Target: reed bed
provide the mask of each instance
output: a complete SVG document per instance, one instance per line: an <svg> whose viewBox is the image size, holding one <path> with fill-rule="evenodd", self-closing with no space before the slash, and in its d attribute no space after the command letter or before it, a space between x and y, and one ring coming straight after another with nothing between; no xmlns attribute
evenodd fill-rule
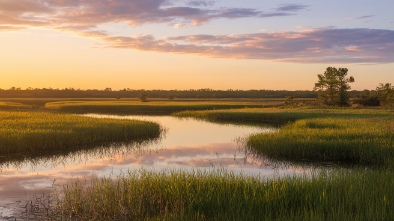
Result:
<svg viewBox="0 0 394 221"><path fill-rule="evenodd" d="M249 107L262 107L264 104L253 102L242 102L220 101L194 101L190 102L180 101L153 101L149 102L131 101L62 101L58 102L53 102L45 104L44 108L48 110L53 110L70 113L90 113L113 114L129 114L162 115L170 114L176 112L188 110L203 110L226 109Z"/></svg>
<svg viewBox="0 0 394 221"><path fill-rule="evenodd" d="M281 125L280 129L272 133L257 134L250 137L247 145L257 153L262 154L272 159L280 161L282 160L296 162L329 162L347 164L354 164L384 166L393 166L394 162L394 123L393 113L388 110L354 109L277 109L246 109L232 110L200 111L187 111L174 114L175 116L184 117L193 117L215 121L269 123Z"/></svg>
<svg viewBox="0 0 394 221"><path fill-rule="evenodd" d="M196 171L192 172L175 171L158 173L143 171L136 171L113 179L109 178L95 178L90 181L75 181L63 187L62 191L58 193L58 204L51 206L51 218L58 220L394 220L394 196L394 174L389 171L371 171L358 169L352 171L342 170L317 172L300 176L266 179L237 175L223 170L207 172Z"/></svg>
<svg viewBox="0 0 394 221"><path fill-rule="evenodd" d="M68 152L86 148L91 148L99 145L108 144L116 142L138 142L159 137L162 129L159 125L155 123L132 120L103 119L91 118L67 114L62 114L43 112L32 112L20 111L18 112L0 111L0 118L1 125L0 132L0 162L16 159L21 159L54 154L62 152Z"/></svg>

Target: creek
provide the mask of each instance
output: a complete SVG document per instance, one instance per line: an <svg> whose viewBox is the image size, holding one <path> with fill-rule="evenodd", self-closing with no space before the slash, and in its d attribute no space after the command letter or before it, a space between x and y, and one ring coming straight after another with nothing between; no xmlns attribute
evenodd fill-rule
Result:
<svg viewBox="0 0 394 221"><path fill-rule="evenodd" d="M138 144L115 144L108 146L99 147L93 150L77 152L66 156L49 158L15 164L1 165L0 176L0 220L13 217L15 213L20 212L33 195L47 194L73 179L88 180L93 177L98 176L115 177L129 171L143 168L149 170L194 170L198 169L207 170L224 169L246 175L265 177L276 176L305 172L306 168L291 166L279 167L263 157L255 155L245 147L245 139L250 135L256 133L269 133L277 129L269 126L251 126L213 123L189 118L179 118L168 116L123 116L88 114L85 117L96 117L145 120L156 122L164 128L162 138Z"/></svg>

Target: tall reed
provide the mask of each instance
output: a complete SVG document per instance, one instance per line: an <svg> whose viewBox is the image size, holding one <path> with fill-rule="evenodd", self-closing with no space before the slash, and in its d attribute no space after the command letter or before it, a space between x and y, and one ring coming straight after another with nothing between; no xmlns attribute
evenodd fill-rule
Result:
<svg viewBox="0 0 394 221"><path fill-rule="evenodd" d="M59 201L52 211L53 218L64 220L394 220L394 196L394 173L387 171L366 171L361 169L354 171L328 171L282 178L264 179L239 175L224 171L204 172L199 171L189 172L175 171L156 173L144 171L131 172L126 175L115 178L96 178L87 183L76 181L65 186L59 194Z"/></svg>

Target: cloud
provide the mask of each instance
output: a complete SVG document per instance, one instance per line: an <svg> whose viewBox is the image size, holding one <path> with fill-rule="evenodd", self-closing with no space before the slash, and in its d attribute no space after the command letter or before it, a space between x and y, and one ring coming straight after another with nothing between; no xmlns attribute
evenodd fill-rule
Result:
<svg viewBox="0 0 394 221"><path fill-rule="evenodd" d="M309 62L330 63L373 63L394 62L394 31L390 30L368 29L345 29L325 28L306 30L295 32L286 31L282 32L240 34L236 35L198 35L176 36L165 38L158 38L152 35L120 36L114 35L98 28L104 24L113 23L124 23L134 26L142 25L146 23L163 23L176 28L186 27L191 23L195 25L200 25L215 19L259 18L295 15L293 14L310 6L295 4L280 5L274 11L268 12L250 8L225 8L205 7L213 1L188 1L186 7L173 4L167 0L60 0L0 0L0 31L10 31L30 27L43 27L63 31L72 32L84 37L94 38L106 43L107 47L185 54L195 54L212 57L243 59L256 59L305 63ZM363 19L373 15L367 15L352 19Z"/></svg>
<svg viewBox="0 0 394 221"><path fill-rule="evenodd" d="M394 62L394 31L389 30L369 29L332 29L315 29L296 32L284 32L262 33L235 35L194 35L170 37L166 39L157 39L151 35L147 35L132 37L107 37L102 39L111 47L120 48L127 48L140 50L188 54L196 54L204 56L224 58L247 59L257 59L288 62L307 63L380 63Z"/></svg>
<svg viewBox="0 0 394 221"><path fill-rule="evenodd" d="M45 4L43 4L39 1L27 0L23 0L13 1L7 0L3 0L1 1L0 2L0 11L4 13L5 12L9 13L10 14L21 14L26 12L43 13L52 12L53 10Z"/></svg>
<svg viewBox="0 0 394 221"><path fill-rule="evenodd" d="M350 18L344 18L347 20L357 20L370 18L375 16L373 15L364 15L366 16L362 16Z"/></svg>
<svg viewBox="0 0 394 221"><path fill-rule="evenodd" d="M198 7L205 6L203 7L213 6L215 3L215 1L205 1L199 0L195 0L193 1L189 1L187 4L190 6Z"/></svg>
<svg viewBox="0 0 394 221"><path fill-rule="evenodd" d="M276 8L276 11L287 12L297 12L308 8L309 6L297 4L284 4L280 5L280 6Z"/></svg>
<svg viewBox="0 0 394 221"><path fill-rule="evenodd" d="M349 46L345 48L346 50L351 51L358 51L356 52L361 51L363 51L357 46Z"/></svg>
<svg viewBox="0 0 394 221"><path fill-rule="evenodd" d="M99 0L101 1L93 0L20 0L16 1L12 0L0 0L0 31L8 31L31 27L40 27L66 31L72 31L86 36L87 32L101 34L102 30L97 30L100 25L111 23L123 23L128 24L132 27L139 26L148 23L167 23L167 25L177 28L184 28L189 26L189 24L198 25L204 24L212 20L224 18L228 19L247 18L258 18L284 16L294 15L286 12L301 6L293 5L281 6L289 9L282 8L282 11L270 12L264 12L256 9L248 8L223 8L205 7L214 5L214 1L190 1L186 2L186 6L178 6L167 0Z"/></svg>
<svg viewBox="0 0 394 221"><path fill-rule="evenodd" d="M186 24L178 23L175 23L171 24L168 26L179 29L180 28L185 28L188 26Z"/></svg>
<svg viewBox="0 0 394 221"><path fill-rule="evenodd" d="M0 25L0 32L3 31L16 31L20 30L25 29L25 27L11 26L6 26Z"/></svg>
<svg viewBox="0 0 394 221"><path fill-rule="evenodd" d="M206 8L206 6L213 6L215 1L188 1L186 7L175 6L166 0L98 0L39 0L0 0L0 24L8 25L41 26L56 28L57 26L70 25L86 25L95 26L108 23L126 23L132 26L142 25L146 23L179 23L180 20L190 22L196 25L202 24L214 19L223 18L265 17L280 16L287 16L291 14L280 12L266 13L255 9L247 8ZM289 7L297 7L295 6L286 6Z"/></svg>

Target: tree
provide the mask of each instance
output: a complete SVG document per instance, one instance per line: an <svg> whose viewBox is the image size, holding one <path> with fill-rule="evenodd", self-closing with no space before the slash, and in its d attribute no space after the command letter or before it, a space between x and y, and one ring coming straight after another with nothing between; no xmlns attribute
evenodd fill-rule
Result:
<svg viewBox="0 0 394 221"><path fill-rule="evenodd" d="M292 106L294 103L294 97L290 96L285 96L285 105L288 106Z"/></svg>
<svg viewBox="0 0 394 221"><path fill-rule="evenodd" d="M356 103L365 106L380 106L380 102L381 103L376 91L374 91L364 90L359 96L359 97L354 100L355 102Z"/></svg>
<svg viewBox="0 0 394 221"><path fill-rule="evenodd" d="M175 96L171 94L169 95L168 96L169 101L170 100L174 100L175 98Z"/></svg>
<svg viewBox="0 0 394 221"><path fill-rule="evenodd" d="M380 83L378 87L376 88L378 95L380 101L382 105L389 106L393 105L394 103L394 86L391 85L391 83L384 83L386 84Z"/></svg>
<svg viewBox="0 0 394 221"><path fill-rule="evenodd" d="M349 84L354 82L354 78L351 76L348 78L346 78L348 72L348 68L339 68L339 69L332 67L328 67L324 74L318 74L318 81L315 85L314 90L318 90L318 100L322 102L327 105L347 105L349 98L347 92L351 88Z"/></svg>
<svg viewBox="0 0 394 221"><path fill-rule="evenodd" d="M147 102L148 100L147 99L148 95L146 93L142 93L139 97L140 101L143 102Z"/></svg>

